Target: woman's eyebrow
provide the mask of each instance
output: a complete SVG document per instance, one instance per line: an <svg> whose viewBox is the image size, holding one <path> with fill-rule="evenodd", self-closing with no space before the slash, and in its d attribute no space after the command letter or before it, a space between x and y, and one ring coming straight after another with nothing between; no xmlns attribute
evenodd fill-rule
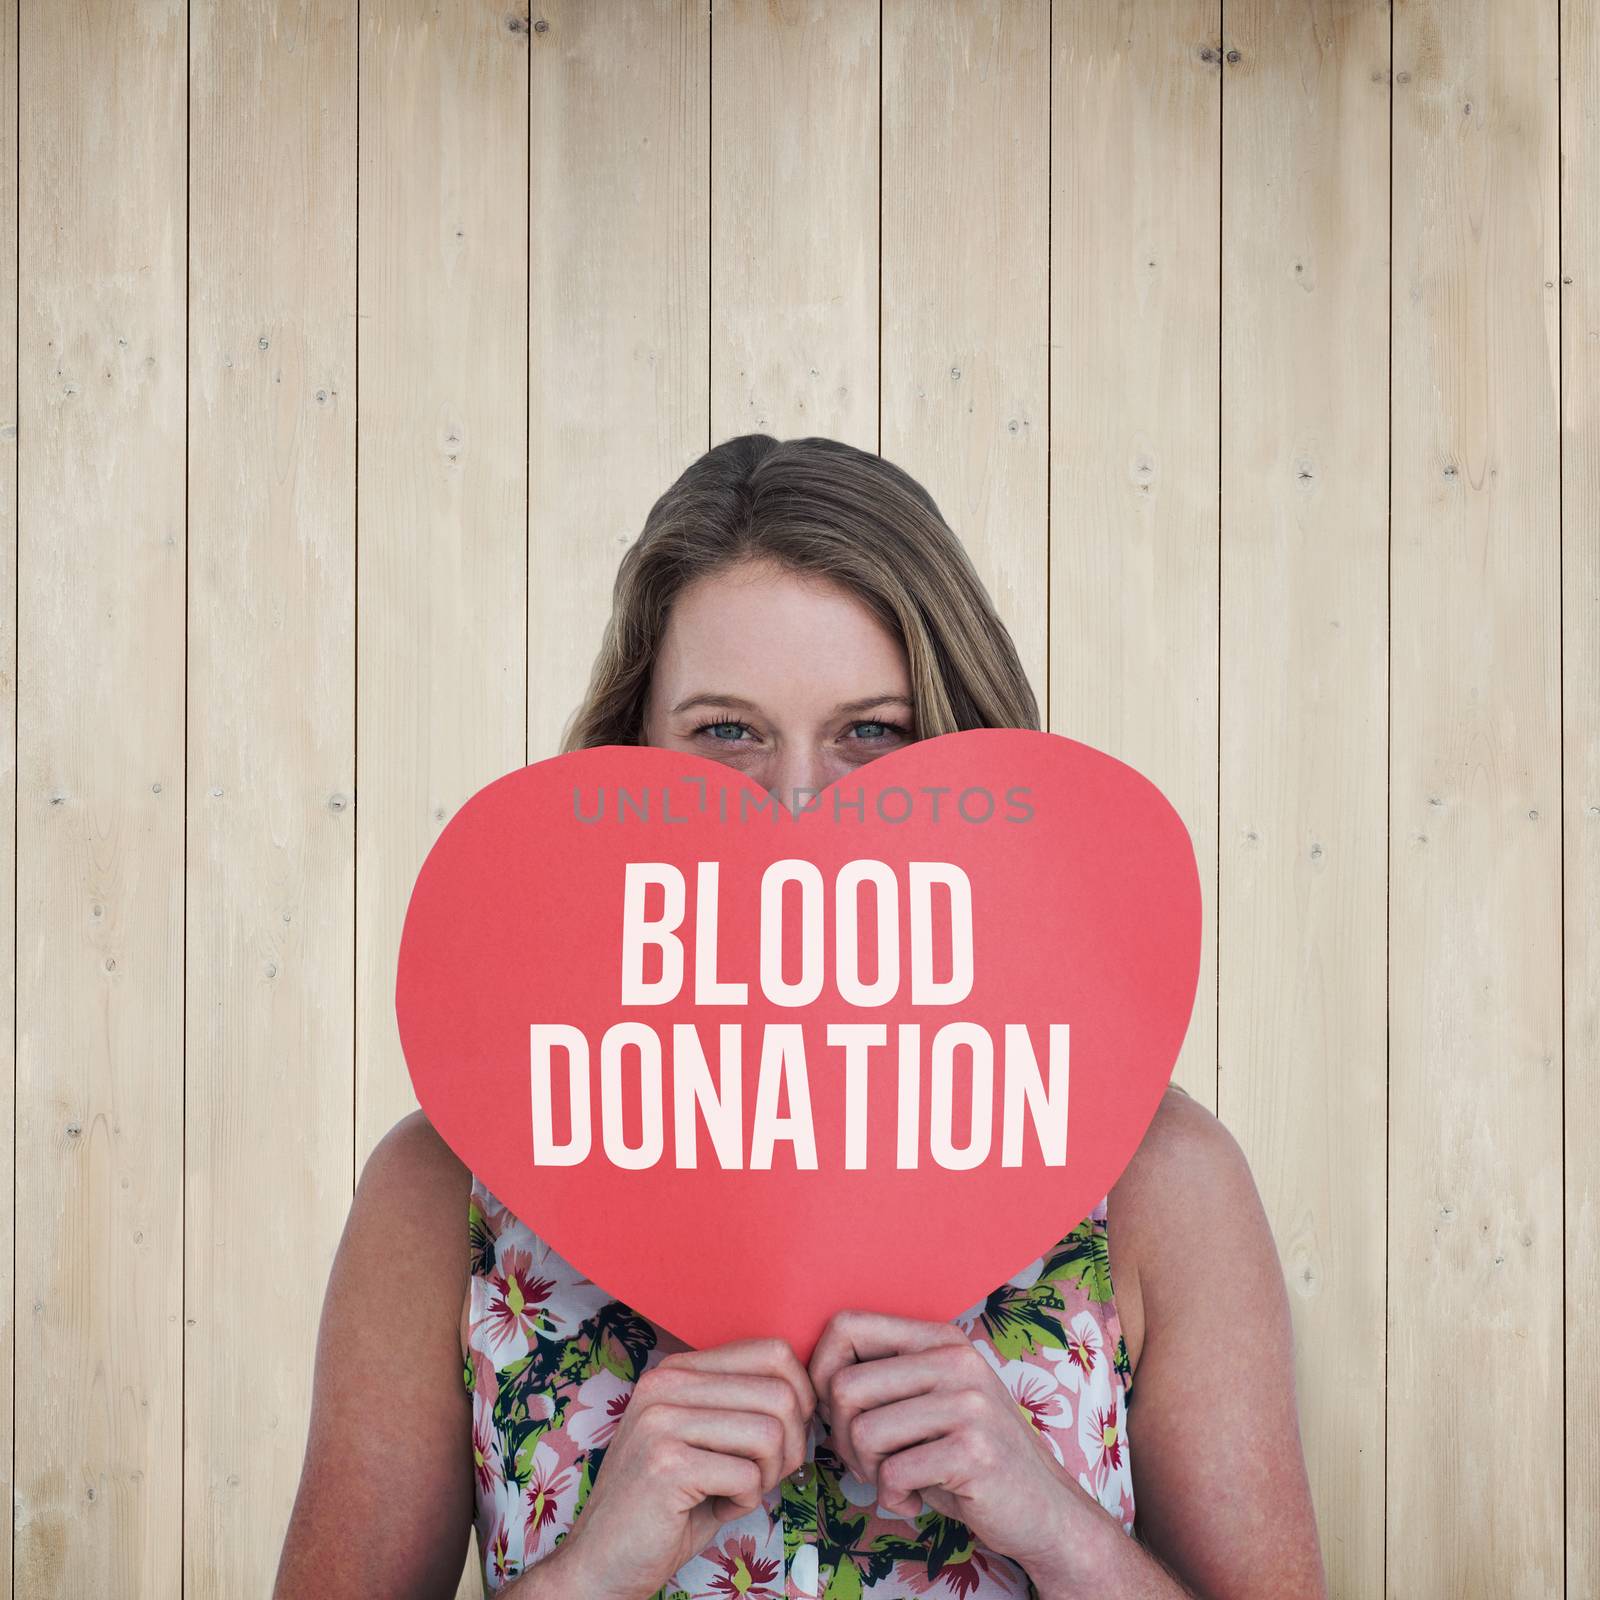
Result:
<svg viewBox="0 0 1600 1600"><path fill-rule="evenodd" d="M837 712L847 713L861 711L888 704L896 704L911 709L912 703L909 697L898 693L889 693L876 696L871 696L841 704L835 708Z"/></svg>
<svg viewBox="0 0 1600 1600"><path fill-rule="evenodd" d="M701 693L678 702L671 709L671 715L702 705L717 707L735 707L748 710L756 710L754 703L737 696L706 693Z"/></svg>
<svg viewBox="0 0 1600 1600"><path fill-rule="evenodd" d="M736 695L701 693L680 701L671 708L671 714L675 715L696 706L733 707L753 711L760 709L752 702ZM913 701L896 691L842 703L835 707L836 713L852 713L887 704L896 704L911 709Z"/></svg>

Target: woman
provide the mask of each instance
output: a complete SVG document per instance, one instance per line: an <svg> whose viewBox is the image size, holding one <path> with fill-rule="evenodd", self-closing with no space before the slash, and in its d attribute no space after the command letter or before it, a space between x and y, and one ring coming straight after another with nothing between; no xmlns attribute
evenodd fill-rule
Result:
<svg viewBox="0 0 1600 1600"><path fill-rule="evenodd" d="M1043 1255L948 1325L841 1308L804 1368L782 1340L753 1340L693 1352L582 1277L465 1169L418 1111L392 1129L366 1163L331 1275L318 1339L310 1438L275 1594L291 1596L452 1596L475 1520L487 1591L504 1596L633 1600L657 1594L747 1600L922 1596L1322 1596L1326 1592L1296 1414L1289 1307L1274 1241L1240 1146L1211 1114L1173 1087L1112 1193ZM563 747L642 743L709 755L746 774L791 809L854 768L920 737L980 726L1038 727L1036 704L1010 639L958 541L923 488L891 463L833 440L746 435L707 452L660 498L621 564L602 650ZM707 1238L706 1293L735 1292L715 1280L715 1237Z"/></svg>

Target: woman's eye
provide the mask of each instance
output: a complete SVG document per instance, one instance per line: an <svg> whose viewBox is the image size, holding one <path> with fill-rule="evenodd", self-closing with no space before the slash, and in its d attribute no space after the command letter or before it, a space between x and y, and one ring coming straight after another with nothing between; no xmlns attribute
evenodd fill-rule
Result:
<svg viewBox="0 0 1600 1600"><path fill-rule="evenodd" d="M693 730L695 737L726 744L751 742L757 736L751 725L735 720L721 720L700 725ZM851 742L864 743L881 743L908 736L908 730L902 725L889 721L873 719L860 721L850 724Z"/></svg>
<svg viewBox="0 0 1600 1600"><path fill-rule="evenodd" d="M905 734L906 730L901 725L886 721L873 720L854 723L853 728L858 732L864 729L872 731L867 734L863 742L877 742L886 737Z"/></svg>

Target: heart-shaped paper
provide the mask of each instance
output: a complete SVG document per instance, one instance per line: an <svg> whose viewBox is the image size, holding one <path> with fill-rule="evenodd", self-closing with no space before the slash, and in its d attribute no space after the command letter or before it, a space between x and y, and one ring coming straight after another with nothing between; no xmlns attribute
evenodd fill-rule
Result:
<svg viewBox="0 0 1600 1600"><path fill-rule="evenodd" d="M846 1306L948 1321L1052 1246L1106 1194L1134 1154L1169 1081L1195 998L1201 937L1201 886L1188 830L1158 788L1129 765L1060 734L982 728L918 741L839 778L795 816L751 780L708 758L652 747L602 746L512 770L471 797L436 840L413 886L399 952L395 1011L418 1101L439 1133L498 1198L596 1284L693 1346L781 1333L805 1360L829 1315ZM629 865L642 882L630 905L645 924L665 917L673 867L686 887L678 926L622 936ZM955 1004L938 1001L958 988L960 876L970 888L971 985ZM830 1023L882 1024L882 1046L853 1052L828 1037ZM663 978L675 937L683 987L670 1003L644 1003ZM760 911L765 869L787 859L797 880L772 894L764 931ZM574 1112L588 1111L589 1153L574 1165L549 1164L578 1150ZM718 1080L728 1023L738 1024L739 1057ZM715 902L699 900L702 862L717 862ZM715 967L698 941L701 921L717 935ZM803 1052L777 1048L799 1026ZM794 991L821 973L814 1000Z"/></svg>

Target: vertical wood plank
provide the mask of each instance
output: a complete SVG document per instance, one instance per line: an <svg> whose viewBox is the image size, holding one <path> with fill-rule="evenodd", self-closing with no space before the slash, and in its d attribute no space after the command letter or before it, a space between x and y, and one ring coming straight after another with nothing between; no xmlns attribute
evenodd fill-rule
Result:
<svg viewBox="0 0 1600 1600"><path fill-rule="evenodd" d="M353 952L356 8L353 0L311 0L287 13L273 0L193 0L190 19L190 331L185 1375L184 1592L197 1598L257 1592L275 1570L302 1463L315 1341L324 1284L350 1199Z"/></svg>
<svg viewBox="0 0 1600 1600"><path fill-rule="evenodd" d="M964 544L1011 634L1044 716L1047 707L1048 537L1050 16L1047 8L1021 0L970 0L933 10L909 0L884 0L883 114L882 454L923 482Z"/></svg>
<svg viewBox="0 0 1600 1600"><path fill-rule="evenodd" d="M1600 476L1600 291L1600 50L1600 14L1592 3L1561 5L1560 386L1563 658L1565 1106L1566 1240L1565 1294L1566 1594L1575 1598L1600 1593L1600 1328L1600 1144L1594 1133L1600 1126Z"/></svg>
<svg viewBox="0 0 1600 1600"><path fill-rule="evenodd" d="M1220 10L1216 0L1179 0L1157 7L1084 6L1056 0L1053 24L1051 229L1050 728L1116 754L1150 776L1181 814L1193 840L1203 888L1205 927L1196 1001L1174 1079L1215 1109L1218 717L1218 218L1220 171Z"/></svg>
<svg viewBox="0 0 1600 1600"><path fill-rule="evenodd" d="M473 0L442 8L426 0L363 7L361 62L359 502L357 912L357 1170L386 1131L417 1106L394 1018L395 965L406 906L417 871L439 833L473 792L524 761L526 584L528 212L528 26L497 0Z"/></svg>
<svg viewBox="0 0 1600 1600"><path fill-rule="evenodd" d="M7 221L0 243L0 448L0 1213L5 1223L0 1238L0 1373L10 1375L0 1383L0 1485L6 1505L13 1505L14 1389L17 1317L12 1248L15 1240L16 1022L16 947L17 633L17 417L13 406L17 388L18 145L17 140L17 0L0 2L0 213ZM7 1516L0 1531L0 1596L13 1596L13 1519Z"/></svg>
<svg viewBox="0 0 1600 1600"><path fill-rule="evenodd" d="M811 0L783 9L742 0L712 0L711 307L711 441L759 431L781 439L823 434L874 452L878 449L879 135L879 0Z"/></svg>
<svg viewBox="0 0 1600 1600"><path fill-rule="evenodd" d="M708 444L709 259L709 13L689 0L645 0L617 7L554 0L539 6L532 44L530 359L529 761L552 756L583 693L609 611L616 565L659 495Z"/></svg>
<svg viewBox="0 0 1600 1600"><path fill-rule="evenodd" d="M19 32L15 0L0 2L0 217L6 220L0 247L0 396L0 511L0 1147L11 1133L11 1149L0 1149L0 1212L5 1218L5 1243L16 1241L16 888L16 554L18 531L16 520L16 321L18 249L18 143L16 139L16 36ZM0 1373L16 1373L16 1283L10 1249L0 1251ZM0 1384L0 1477L8 1506L16 1506L12 1465L15 1439L13 1383ZM8 1516L1 1541L0 1600L9 1600L13 1591L14 1522Z"/></svg>
<svg viewBox="0 0 1600 1600"><path fill-rule="evenodd" d="M1382 1385L1353 1379L1383 1371L1385 1207L1388 537L1389 14L1387 0L1344 0L1312 11L1289 0L1238 0L1227 7L1223 133L1220 891L1218 1112L1247 1152L1279 1245L1293 1316L1302 1433L1332 1594L1379 1595L1383 1588L1384 1400Z"/></svg>
<svg viewBox="0 0 1600 1600"><path fill-rule="evenodd" d="M394 1018L395 964L406 906L417 871L439 833L472 793L525 760L528 453L528 210L529 26L526 14L489 0L450 6L404 0L362 10L359 210L361 359L357 738L356 1164L416 1103ZM463 1598L483 1592L475 1534L469 1544L458 1591Z"/></svg>
<svg viewBox="0 0 1600 1600"><path fill-rule="evenodd" d="M1535 1597L1562 1592L1562 1094L1557 321L1557 44L1555 0L1406 0L1395 7L1390 868L1390 1129L1387 1593Z"/></svg>
<svg viewBox="0 0 1600 1600"><path fill-rule="evenodd" d="M186 12L179 0L132 0L118 7L62 0L24 6L20 20L18 726L16 1247L15 1586L22 1595L166 1597L181 1587L183 1228Z"/></svg>

